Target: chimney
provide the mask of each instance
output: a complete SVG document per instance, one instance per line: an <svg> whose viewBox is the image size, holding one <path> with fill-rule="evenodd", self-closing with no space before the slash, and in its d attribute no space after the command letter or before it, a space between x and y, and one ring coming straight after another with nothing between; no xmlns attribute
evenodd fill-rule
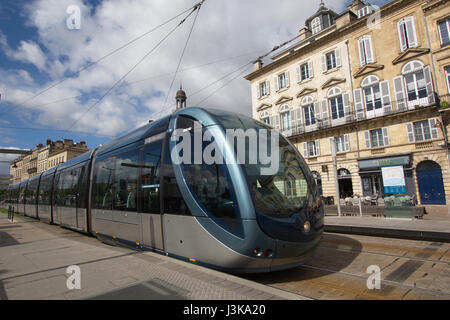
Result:
<svg viewBox="0 0 450 320"><path fill-rule="evenodd" d="M73 140L69 139L64 139L64 145L71 146L73 146Z"/></svg>
<svg viewBox="0 0 450 320"><path fill-rule="evenodd" d="M302 27L304 28L300 29L299 33L299 37L300 41L302 41L308 38L312 35L312 32L306 27Z"/></svg>
<svg viewBox="0 0 450 320"><path fill-rule="evenodd" d="M80 141L81 148L82 147L86 147L86 142L84 141Z"/></svg>
<svg viewBox="0 0 450 320"><path fill-rule="evenodd" d="M262 68L263 64L261 59L257 59L257 60L253 62L254 67L254 71L257 71Z"/></svg>
<svg viewBox="0 0 450 320"><path fill-rule="evenodd" d="M52 140L51 139L47 139L46 142L46 144L47 146L51 144L52 142Z"/></svg>

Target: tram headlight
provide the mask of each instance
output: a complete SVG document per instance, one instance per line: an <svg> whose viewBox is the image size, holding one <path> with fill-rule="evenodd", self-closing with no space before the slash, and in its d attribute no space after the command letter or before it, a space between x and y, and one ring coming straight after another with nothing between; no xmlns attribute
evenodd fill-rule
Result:
<svg viewBox="0 0 450 320"><path fill-rule="evenodd" d="M303 227L304 232L307 233L311 230L311 223L309 221L305 221L307 222L304 222Z"/></svg>

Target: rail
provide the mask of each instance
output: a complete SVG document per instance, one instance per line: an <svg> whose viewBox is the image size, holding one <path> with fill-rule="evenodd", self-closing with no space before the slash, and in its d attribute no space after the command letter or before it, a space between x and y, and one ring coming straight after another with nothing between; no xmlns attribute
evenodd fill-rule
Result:
<svg viewBox="0 0 450 320"><path fill-rule="evenodd" d="M449 107L450 103L450 95L439 96L435 96L434 101L431 100L427 97L410 101L406 99L390 101L392 102L389 104L382 104L379 108L369 111L365 108L357 112L356 113L353 102L351 105L352 112L346 112L329 117L316 117L308 126L303 122L294 126L291 125L288 129L280 129L280 131L284 136L289 137L336 127L340 126L383 117L392 115L405 113L414 110L440 105L445 101Z"/></svg>

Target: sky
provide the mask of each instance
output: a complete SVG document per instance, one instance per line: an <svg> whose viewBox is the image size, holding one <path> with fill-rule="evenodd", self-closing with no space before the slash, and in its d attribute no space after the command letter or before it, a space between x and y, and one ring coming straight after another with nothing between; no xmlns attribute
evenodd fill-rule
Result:
<svg viewBox="0 0 450 320"><path fill-rule="evenodd" d="M56 140L71 139L76 142L86 141L88 147L93 148L170 112L175 108L175 94L181 84L188 97L187 105L223 109L251 115L251 98L250 83L242 77L252 71L252 64L245 65L280 44L294 37L304 25L304 21L318 10L321 0L205 0L198 14L191 14L180 27L174 28L190 11L86 69L85 67L195 5L199 0L16 0L1 0L0 8L0 148L30 149L49 139ZM325 5L339 14L344 11L350 0L325 0ZM9 173L9 165L1 162L13 160L17 155L0 154L0 174ZM385 4L389 0L377 0L370 3L380 5ZM182 53L190 33L189 42ZM174 76L179 64L179 72Z"/></svg>

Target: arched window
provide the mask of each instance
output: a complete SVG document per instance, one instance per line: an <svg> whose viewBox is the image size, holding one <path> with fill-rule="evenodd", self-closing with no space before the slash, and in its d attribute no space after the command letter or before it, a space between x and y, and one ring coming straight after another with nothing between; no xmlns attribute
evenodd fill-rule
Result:
<svg viewBox="0 0 450 320"><path fill-rule="evenodd" d="M344 118L345 114L344 113L344 107L343 103L342 90L338 87L332 87L328 92L329 102L331 107L332 119L335 120L342 118Z"/></svg>
<svg viewBox="0 0 450 320"><path fill-rule="evenodd" d="M376 75L370 75L363 79L361 83L361 86L364 92L364 100L366 108L367 113L367 117L369 118L382 115L382 100L379 79Z"/></svg>
<svg viewBox="0 0 450 320"><path fill-rule="evenodd" d="M321 22L320 17L317 17L312 20L311 25L312 33L315 34L321 31Z"/></svg>
<svg viewBox="0 0 450 320"><path fill-rule="evenodd" d="M427 98L428 94L427 93L427 82L425 78L424 67L423 63L419 61L413 61L406 64L402 69L402 73L405 79L408 101L415 101L423 98Z"/></svg>
<svg viewBox="0 0 450 320"><path fill-rule="evenodd" d="M305 125L308 126L314 125L316 122L315 115L313 98L311 96L307 96L302 99L301 103L305 117Z"/></svg>
<svg viewBox="0 0 450 320"><path fill-rule="evenodd" d="M269 112L267 110L260 112L260 117L261 121L262 121L267 124L270 125L270 119Z"/></svg>
<svg viewBox="0 0 450 320"><path fill-rule="evenodd" d="M281 128L284 132L284 130L288 130L290 129L291 119L289 105L285 104L280 109L281 123L282 127Z"/></svg>

